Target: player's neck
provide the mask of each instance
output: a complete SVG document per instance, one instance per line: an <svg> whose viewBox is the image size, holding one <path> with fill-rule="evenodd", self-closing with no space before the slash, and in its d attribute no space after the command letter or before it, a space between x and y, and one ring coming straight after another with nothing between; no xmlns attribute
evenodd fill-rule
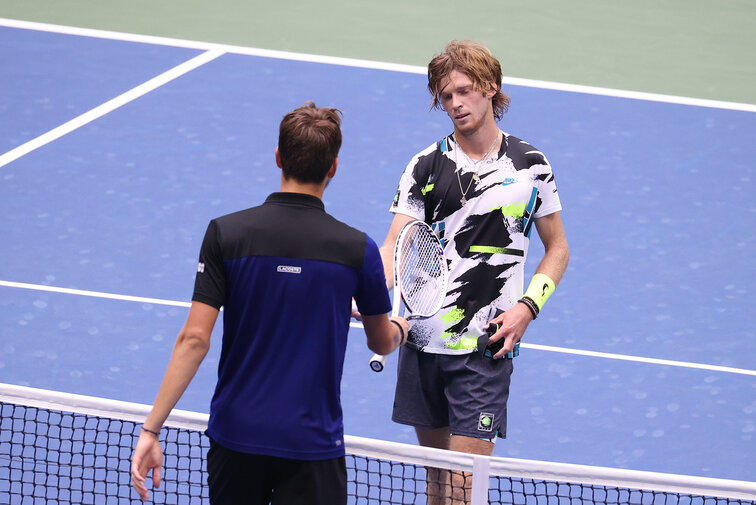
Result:
<svg viewBox="0 0 756 505"><path fill-rule="evenodd" d="M328 178L321 183L302 183L292 178L286 179L282 174L280 189L281 192L286 192L306 194L322 199L325 189L328 184Z"/></svg>
<svg viewBox="0 0 756 505"><path fill-rule="evenodd" d="M455 127L454 134L456 142L467 155L475 160L479 159L489 152L492 144L499 136L500 130L492 115L490 119L486 121L483 125L471 131L463 131ZM495 146L493 150L498 151Z"/></svg>

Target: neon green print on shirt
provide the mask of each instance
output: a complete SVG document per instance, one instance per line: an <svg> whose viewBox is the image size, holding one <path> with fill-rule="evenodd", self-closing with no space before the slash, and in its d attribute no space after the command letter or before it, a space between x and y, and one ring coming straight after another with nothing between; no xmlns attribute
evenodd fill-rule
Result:
<svg viewBox="0 0 756 505"><path fill-rule="evenodd" d="M477 348L477 338L466 337L462 337L458 342L451 344L444 344L448 349L457 350L473 350Z"/></svg>
<svg viewBox="0 0 756 505"><path fill-rule="evenodd" d="M522 218L524 214L526 203L516 203L514 204L490 208L491 212L499 210L505 215L515 218Z"/></svg>
<svg viewBox="0 0 756 505"><path fill-rule="evenodd" d="M423 188L421 190L422 195L426 195L429 192L433 190L434 186L434 184L430 183L432 184L429 184Z"/></svg>
<svg viewBox="0 0 756 505"><path fill-rule="evenodd" d="M441 316L441 320L449 326L445 332L440 336L444 340L448 340L457 333L448 330L455 324L464 319L464 310L456 307L442 316ZM466 337L462 337L459 341L452 343L445 343L445 347L454 350L466 350L475 349L477 346L477 339Z"/></svg>
<svg viewBox="0 0 756 505"><path fill-rule="evenodd" d="M477 253L498 254L505 254L510 250L503 247L490 246L474 245L469 247L469 251L472 253Z"/></svg>
<svg viewBox="0 0 756 505"><path fill-rule="evenodd" d="M445 323L451 325L455 324L460 321L464 318L464 310L456 307L455 307L439 318Z"/></svg>

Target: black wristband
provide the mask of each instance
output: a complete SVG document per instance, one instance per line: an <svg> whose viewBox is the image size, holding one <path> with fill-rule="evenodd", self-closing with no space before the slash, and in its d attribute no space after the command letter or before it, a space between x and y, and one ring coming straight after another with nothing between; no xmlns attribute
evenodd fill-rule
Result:
<svg viewBox="0 0 756 505"><path fill-rule="evenodd" d="M540 308L535 300L529 296L525 295L522 298L532 307L536 314L536 316L540 314Z"/></svg>
<svg viewBox="0 0 756 505"><path fill-rule="evenodd" d="M142 430L155 436L155 437L159 437L159 432L158 432L148 429L143 425L141 428Z"/></svg>
<svg viewBox="0 0 756 505"><path fill-rule="evenodd" d="M396 325L399 330L400 334L400 342L399 346L404 345L406 336L404 330L400 324L397 321L390 319L390 322Z"/></svg>
<svg viewBox="0 0 756 505"><path fill-rule="evenodd" d="M522 298L518 300L518 303L522 303L527 306L531 313L533 320L535 320L539 314L539 310L537 306L533 300L527 296L523 296Z"/></svg>

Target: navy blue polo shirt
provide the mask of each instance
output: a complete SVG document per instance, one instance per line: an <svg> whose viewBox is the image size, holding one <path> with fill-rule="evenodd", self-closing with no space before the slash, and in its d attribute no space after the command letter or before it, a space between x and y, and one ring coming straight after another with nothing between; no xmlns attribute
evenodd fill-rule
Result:
<svg viewBox="0 0 756 505"><path fill-rule="evenodd" d="M223 309L224 329L217 384L211 404L208 434L222 446L240 452L306 460L328 459L344 455L340 387L353 297L363 315L387 314L391 308L378 247L370 237L328 215L321 200L313 196L294 193L273 193L263 205L220 217L210 222L201 249L193 300Z"/></svg>

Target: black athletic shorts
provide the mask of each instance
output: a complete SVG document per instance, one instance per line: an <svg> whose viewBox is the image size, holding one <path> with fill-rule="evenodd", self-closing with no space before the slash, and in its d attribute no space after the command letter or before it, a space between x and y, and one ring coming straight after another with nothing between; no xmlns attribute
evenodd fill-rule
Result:
<svg viewBox="0 0 756 505"><path fill-rule="evenodd" d="M450 428L450 434L490 440L506 437L507 407L511 375L513 371L512 359L493 359L477 352L461 355L448 355L425 353L405 346L400 348L396 389L392 419L398 423L425 429Z"/></svg>
<svg viewBox="0 0 756 505"><path fill-rule="evenodd" d="M227 449L211 439L207 459L208 480L210 503L214 505L347 505L346 465L344 457L314 461L289 459L270 456L240 453Z"/></svg>

